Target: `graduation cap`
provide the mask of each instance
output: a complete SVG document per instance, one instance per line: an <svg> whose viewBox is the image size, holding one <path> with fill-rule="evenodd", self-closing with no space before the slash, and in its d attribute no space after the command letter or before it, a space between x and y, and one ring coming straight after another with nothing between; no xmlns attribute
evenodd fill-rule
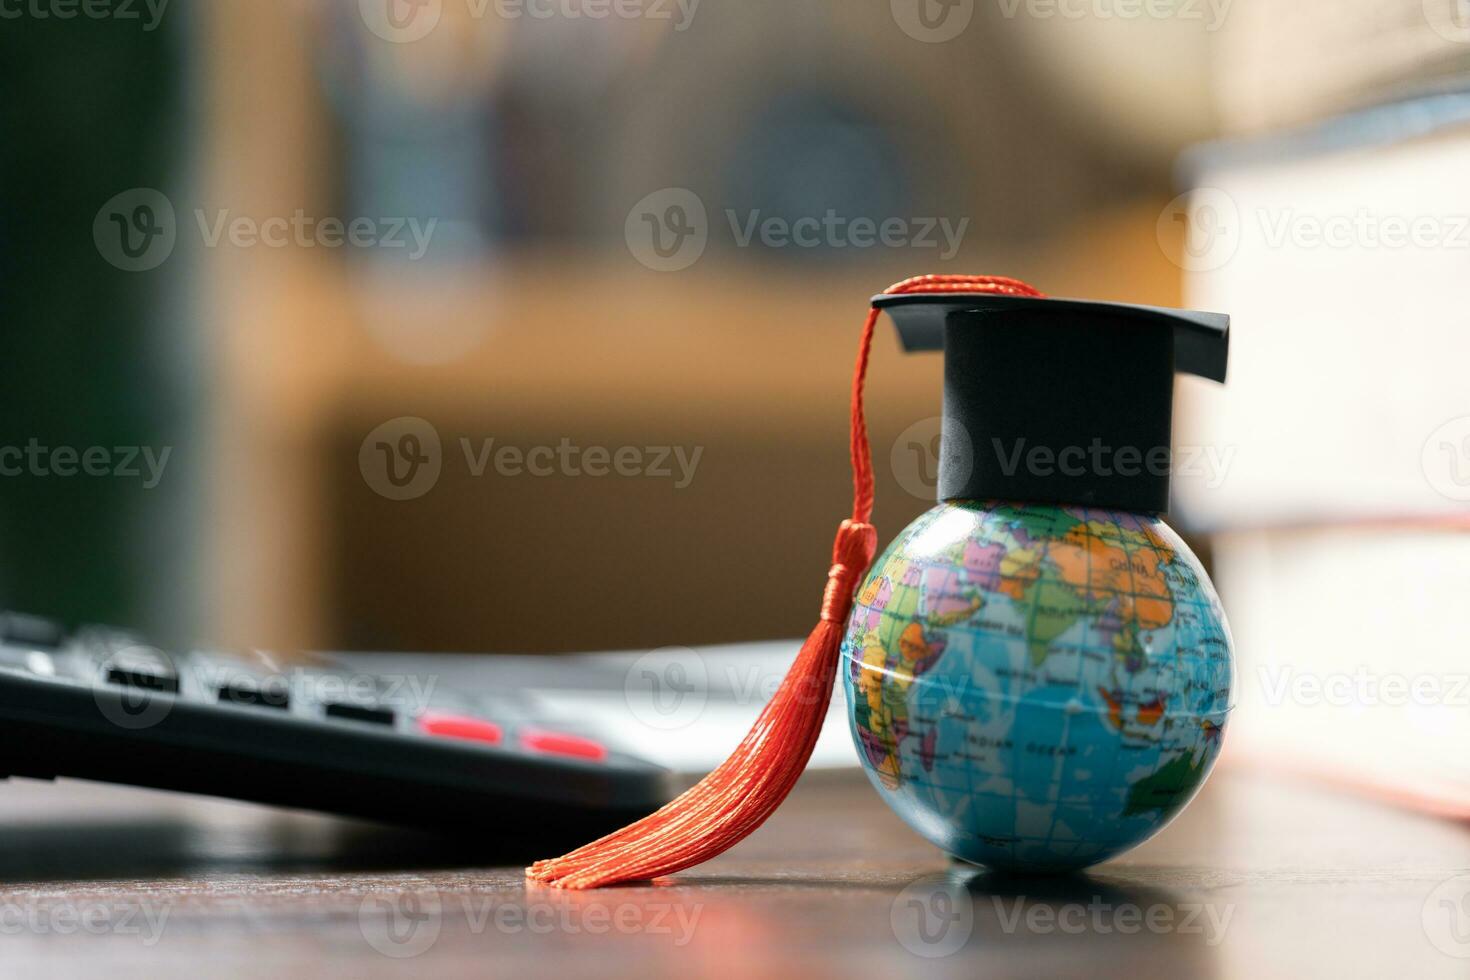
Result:
<svg viewBox="0 0 1470 980"><path fill-rule="evenodd" d="M944 403L938 490L940 500L989 500L1078 505L1153 515L1168 510L1174 377L1177 371L1223 382L1227 372L1229 316L1156 307L1021 295L942 292L878 295L872 305L893 318L906 352L944 351Z"/></svg>
<svg viewBox="0 0 1470 980"><path fill-rule="evenodd" d="M864 385L875 328L884 310L893 316L907 351L945 351L945 418L942 436L940 498L1075 504L1147 514L1167 509L1173 380L1177 370L1223 381L1227 362L1228 317L1158 308L1046 298L1031 286L1014 279L984 276L923 276L901 282L874 299L861 336L852 387L850 448L854 479L853 515L839 527L819 620L779 688L732 756L682 796L630 826L561 857L532 864L527 877L564 888L589 888L676 873L721 853L757 829L786 797L807 763L826 715L854 590L876 553L877 533L871 522L875 484L863 402Z"/></svg>

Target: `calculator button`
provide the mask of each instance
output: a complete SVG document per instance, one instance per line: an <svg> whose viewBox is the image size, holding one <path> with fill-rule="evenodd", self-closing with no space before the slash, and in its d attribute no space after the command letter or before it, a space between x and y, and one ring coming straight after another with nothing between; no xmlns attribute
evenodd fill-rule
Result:
<svg viewBox="0 0 1470 980"><path fill-rule="evenodd" d="M221 685L218 689L218 700L224 703L289 710L290 698L288 691L280 684L259 684L243 679Z"/></svg>
<svg viewBox="0 0 1470 980"><path fill-rule="evenodd" d="M419 718L418 725L421 731L433 736L471 740L494 744L499 744L503 737L503 730L500 725L486 720L468 716L440 713L427 713Z"/></svg>
<svg viewBox="0 0 1470 980"><path fill-rule="evenodd" d="M0 617L0 641L7 645L46 649L57 649L65 638L65 629L57 622L40 617L14 613L2 613Z"/></svg>
<svg viewBox="0 0 1470 980"><path fill-rule="evenodd" d="M341 702L325 704L324 712L327 717L392 726L395 724L396 714L392 709L376 705Z"/></svg>
<svg viewBox="0 0 1470 980"><path fill-rule="evenodd" d="M524 748L545 754L556 755L600 761L604 761L609 753L602 743L586 737L534 728L523 728L520 733L520 743Z"/></svg>
<svg viewBox="0 0 1470 980"><path fill-rule="evenodd" d="M104 663L106 680L112 684L162 693L178 693L180 686L179 676L169 661L158 651L143 646L130 646L112 655Z"/></svg>

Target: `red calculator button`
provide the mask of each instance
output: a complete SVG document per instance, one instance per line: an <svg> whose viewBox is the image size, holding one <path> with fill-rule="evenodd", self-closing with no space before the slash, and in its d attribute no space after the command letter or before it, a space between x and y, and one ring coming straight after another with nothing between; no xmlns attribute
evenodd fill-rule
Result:
<svg viewBox="0 0 1470 980"><path fill-rule="evenodd" d="M592 739L581 736L532 728L521 729L520 740L522 746L533 751L550 754L600 761L607 759L608 751L604 745Z"/></svg>
<svg viewBox="0 0 1470 980"><path fill-rule="evenodd" d="M503 739L503 728L498 724L474 717L436 713L426 713L419 718L418 727L425 733L439 737L454 738L478 741L498 745Z"/></svg>

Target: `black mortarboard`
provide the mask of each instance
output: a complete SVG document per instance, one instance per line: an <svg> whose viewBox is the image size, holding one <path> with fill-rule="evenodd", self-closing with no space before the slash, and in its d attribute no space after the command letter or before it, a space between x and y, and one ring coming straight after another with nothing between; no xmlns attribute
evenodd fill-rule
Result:
<svg viewBox="0 0 1470 980"><path fill-rule="evenodd" d="M1159 513L1168 510L1174 373L1180 371L1224 382L1228 355L1229 316L1163 308L1075 300L964 293L880 294L872 303L893 317L906 351L945 351L944 413L938 486L940 500L991 500L1080 505L1139 513Z"/></svg>

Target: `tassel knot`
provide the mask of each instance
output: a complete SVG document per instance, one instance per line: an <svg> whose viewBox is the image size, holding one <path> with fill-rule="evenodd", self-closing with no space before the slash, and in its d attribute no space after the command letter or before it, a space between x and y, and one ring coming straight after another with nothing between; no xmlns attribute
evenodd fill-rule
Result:
<svg viewBox="0 0 1470 980"><path fill-rule="evenodd" d="M876 528L870 524L845 519L840 527L834 546L833 564L829 572L821 609L821 621L838 624L844 623L851 609L858 577L864 573L871 563L877 546Z"/></svg>

